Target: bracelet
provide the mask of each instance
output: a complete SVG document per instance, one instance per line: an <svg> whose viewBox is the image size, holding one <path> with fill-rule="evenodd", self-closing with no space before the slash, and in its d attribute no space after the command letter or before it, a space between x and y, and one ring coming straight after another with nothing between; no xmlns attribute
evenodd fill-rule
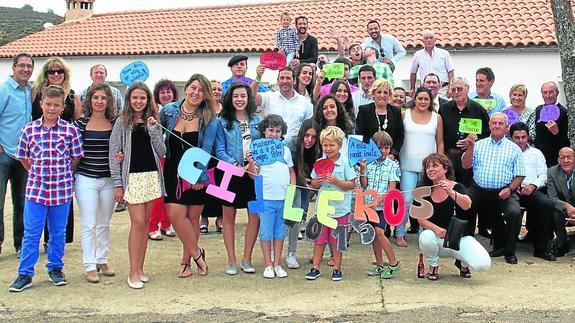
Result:
<svg viewBox="0 0 575 323"><path fill-rule="evenodd" d="M457 193L458 192L454 191L454 196L455 194L454 198L454 202L457 206Z"/></svg>

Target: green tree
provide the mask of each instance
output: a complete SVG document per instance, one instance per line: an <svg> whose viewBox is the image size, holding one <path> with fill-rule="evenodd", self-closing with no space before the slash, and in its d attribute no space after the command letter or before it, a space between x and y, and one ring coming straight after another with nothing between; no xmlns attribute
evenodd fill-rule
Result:
<svg viewBox="0 0 575 323"><path fill-rule="evenodd" d="M575 145L575 25L572 7L571 0L550 0L556 29L556 35L559 47L562 70L562 76L564 91L568 113L569 125L569 136L572 146Z"/></svg>
<svg viewBox="0 0 575 323"><path fill-rule="evenodd" d="M33 11L34 10L32 6L28 4L25 4L22 8L22 9L27 10Z"/></svg>

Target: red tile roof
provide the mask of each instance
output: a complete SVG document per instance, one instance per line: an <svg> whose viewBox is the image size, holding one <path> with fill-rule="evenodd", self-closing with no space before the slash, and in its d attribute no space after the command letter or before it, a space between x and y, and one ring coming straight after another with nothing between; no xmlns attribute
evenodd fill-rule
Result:
<svg viewBox="0 0 575 323"><path fill-rule="evenodd" d="M205 8L166 9L99 14L83 21L62 24L15 41L0 47L0 57L11 57L22 50L37 56L149 55L166 54L256 52L274 48L274 32L279 26L281 12L288 10L293 16L306 15L309 19L309 32L318 38L320 50L335 50L335 41L329 38L328 27L335 26L351 40L358 41L367 36L366 23L373 18L379 19L383 31L393 34L408 48L421 47L421 30L429 28L439 34L438 45L449 48L528 46L556 46L555 28L548 0L405 0L311 0L275 3Z"/></svg>

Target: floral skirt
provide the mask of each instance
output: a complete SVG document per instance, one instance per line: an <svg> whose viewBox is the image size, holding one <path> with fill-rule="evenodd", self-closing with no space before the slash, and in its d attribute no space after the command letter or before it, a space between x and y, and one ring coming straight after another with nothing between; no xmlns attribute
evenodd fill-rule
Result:
<svg viewBox="0 0 575 323"><path fill-rule="evenodd" d="M148 202L156 199L162 196L162 190L160 186L160 182L159 173L156 171L147 172L129 173L128 186L124 193L124 200L130 204L139 204Z"/></svg>

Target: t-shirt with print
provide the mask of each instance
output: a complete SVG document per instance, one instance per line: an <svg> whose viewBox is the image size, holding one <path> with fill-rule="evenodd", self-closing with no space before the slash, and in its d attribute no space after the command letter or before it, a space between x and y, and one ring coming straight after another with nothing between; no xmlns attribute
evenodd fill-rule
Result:
<svg viewBox="0 0 575 323"><path fill-rule="evenodd" d="M246 159L246 155L250 148L251 140L251 133L248 121L246 120L240 120L240 126L242 138L243 154L244 161Z"/></svg>
<svg viewBox="0 0 575 323"><path fill-rule="evenodd" d="M290 150L285 145L284 148L283 157L286 162L281 161L277 161L269 165L261 165L260 168L259 173L263 178L263 200L284 200L286 195L288 185L290 184L290 173L289 168L293 167L293 163Z"/></svg>
<svg viewBox="0 0 575 323"><path fill-rule="evenodd" d="M321 191L335 191L344 192L344 199L341 201L330 201L329 205L335 208L335 213L328 215L332 218L339 218L349 213L351 209L351 203L353 190L343 190L334 184L324 182L319 189L321 195ZM348 159L345 155L340 153L340 157L333 163L335 164L333 172L333 176L341 180L355 180L356 176L354 168L349 165ZM311 177L313 179L317 179L318 177L314 169L312 170ZM316 203L316 214L317 212L317 207L318 203ZM324 157L317 160L325 159L327 157Z"/></svg>

